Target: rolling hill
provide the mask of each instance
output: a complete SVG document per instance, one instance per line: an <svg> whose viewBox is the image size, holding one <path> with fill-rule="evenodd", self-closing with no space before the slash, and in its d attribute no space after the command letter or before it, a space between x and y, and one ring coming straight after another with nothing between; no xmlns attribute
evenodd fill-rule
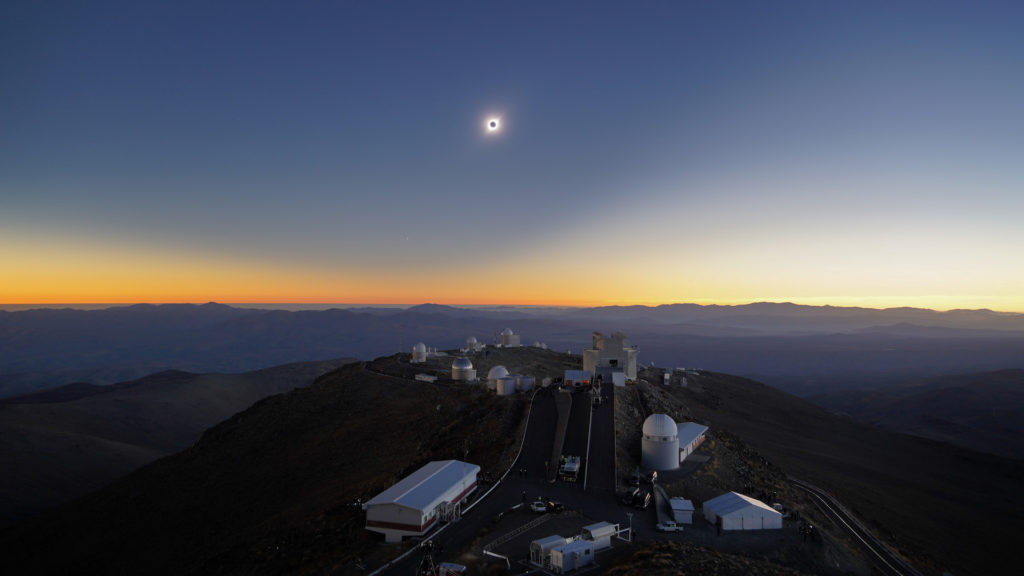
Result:
<svg viewBox="0 0 1024 576"><path fill-rule="evenodd" d="M0 466L5 472L0 478L0 524L5 524L92 491L147 463L186 448L198 439L204 430L265 397L310 384L317 377L352 361L348 358L329 361L292 364L241 374L194 374L177 371L167 371L136 380L107 386L74 384L39 393L0 401Z"/></svg>
<svg viewBox="0 0 1024 576"><path fill-rule="evenodd" d="M814 402L830 410L879 427L945 442L979 451L1024 460L1024 369L1007 370L915 380L887 388L838 392L814 397Z"/></svg>

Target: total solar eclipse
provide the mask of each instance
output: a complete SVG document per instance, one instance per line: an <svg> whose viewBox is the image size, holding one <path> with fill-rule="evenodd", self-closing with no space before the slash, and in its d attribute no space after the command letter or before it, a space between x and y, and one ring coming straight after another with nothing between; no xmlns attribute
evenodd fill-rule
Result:
<svg viewBox="0 0 1024 576"><path fill-rule="evenodd" d="M487 123L487 127L488 131L495 131L499 129L500 125L499 120L495 118L496 119L490 119Z"/></svg>

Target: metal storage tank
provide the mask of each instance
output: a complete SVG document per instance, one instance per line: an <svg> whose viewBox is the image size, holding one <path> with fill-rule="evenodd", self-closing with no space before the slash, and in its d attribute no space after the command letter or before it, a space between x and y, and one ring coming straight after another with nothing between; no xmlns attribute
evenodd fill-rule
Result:
<svg viewBox="0 0 1024 576"><path fill-rule="evenodd" d="M516 377L511 375L497 379L496 391L498 395L513 395L516 391Z"/></svg>
<svg viewBox="0 0 1024 576"><path fill-rule="evenodd" d="M517 389L520 391L525 392L529 391L533 389L535 385L535 378L532 376L519 376L517 379Z"/></svg>
<svg viewBox="0 0 1024 576"><path fill-rule="evenodd" d="M453 380L468 381L472 381L477 379L476 371L468 358L464 357L460 357L453 360L451 376Z"/></svg>
<svg viewBox="0 0 1024 576"><path fill-rule="evenodd" d="M678 430L676 422L666 414L653 414L644 421L642 431L642 456L641 465L644 469L661 471L677 469L679 465L679 451Z"/></svg>

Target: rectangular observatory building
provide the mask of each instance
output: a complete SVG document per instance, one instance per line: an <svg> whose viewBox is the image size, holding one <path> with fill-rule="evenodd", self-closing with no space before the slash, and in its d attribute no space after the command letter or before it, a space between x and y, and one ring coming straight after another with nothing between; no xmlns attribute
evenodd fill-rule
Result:
<svg viewBox="0 0 1024 576"><path fill-rule="evenodd" d="M462 501L477 488L477 476L480 466L456 460L430 462L362 505L366 513L366 529L384 534L386 542L399 542L405 536L419 536L425 534L438 523L460 513Z"/></svg>

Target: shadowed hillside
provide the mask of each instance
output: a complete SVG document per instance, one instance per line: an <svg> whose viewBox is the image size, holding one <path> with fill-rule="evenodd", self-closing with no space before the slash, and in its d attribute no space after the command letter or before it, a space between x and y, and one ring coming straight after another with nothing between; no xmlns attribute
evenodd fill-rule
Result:
<svg viewBox="0 0 1024 576"><path fill-rule="evenodd" d="M379 540L363 529L362 510L352 505L357 498L367 499L428 461L467 456L491 475L509 453L527 403L523 397L498 398L481 386L454 385L448 389L371 372L358 363L324 376L311 386L266 399L212 429L187 450L153 463L100 491L46 515L7 530L3 535L4 557L15 566L30 567L32 573L248 573L315 572L348 566Z"/></svg>
<svg viewBox="0 0 1024 576"><path fill-rule="evenodd" d="M296 573L360 574L357 559L398 554L402 546L381 544L381 539L363 528L364 515L354 502L369 498L428 461L463 457L483 467L481 477L497 477L509 465L518 445L528 399L524 396L496 397L481 386L440 381L428 384L394 376L412 368L399 356L344 367L317 380L313 385L266 399L213 428L187 450L155 462L89 496L0 533L7 564L42 574L86 573L263 574ZM689 378L687 388L638 384L650 408L673 405L685 416L712 426L710 446L736 445L735 454L747 454L744 443L766 458L764 470L796 476L826 488L926 573L989 574L1004 566L1021 531L1021 518L1010 513L1023 505L1017 490L1024 478L1021 464L850 422L809 403L756 382L703 371ZM616 564L615 573L627 574L670 569L671 558L695 553L696 547L638 547L633 559ZM560 369L578 358L541 350L519 349L479 357L479 369L493 363ZM690 570L732 574L755 568L771 575L785 570L710 552L708 558L691 557ZM714 451L705 476L734 485L724 474L736 472ZM414 369L443 370L443 358Z"/></svg>
<svg viewBox="0 0 1024 576"><path fill-rule="evenodd" d="M895 431L916 435L1002 456L1024 459L1024 371L1019 369L918 380L887 388L834 393L812 398L816 403L834 412L848 415L854 419Z"/></svg>
<svg viewBox="0 0 1024 576"><path fill-rule="evenodd" d="M155 459L182 450L197 440L204 430L265 397L310 384L315 378L353 360L340 360L292 364L241 374L192 374L184 372L164 372L133 381L106 386L75 384L35 394L0 401L0 466L5 472L0 478L0 523L4 524L87 493Z"/></svg>
<svg viewBox="0 0 1024 576"><path fill-rule="evenodd" d="M890 544L894 544L922 569L936 574L945 569L957 574L991 574L1003 571L1024 529L1024 519L1016 512L1024 508L1020 487L1024 481L1024 464L916 437L893 433L838 417L821 408L754 381L703 371L699 376L688 378L688 387L675 387L668 393L680 399L698 421L733 432L791 475L829 490Z"/></svg>

